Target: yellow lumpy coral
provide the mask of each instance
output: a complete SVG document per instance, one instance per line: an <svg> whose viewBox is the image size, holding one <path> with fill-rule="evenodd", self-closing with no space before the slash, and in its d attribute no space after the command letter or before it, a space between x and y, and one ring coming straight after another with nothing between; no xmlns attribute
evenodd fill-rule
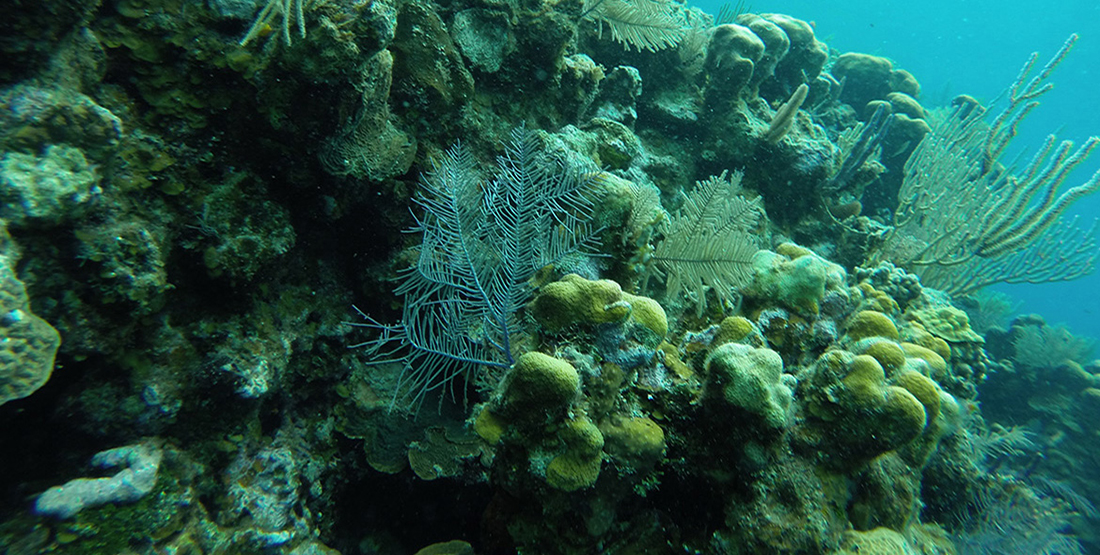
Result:
<svg viewBox="0 0 1100 555"><path fill-rule="evenodd" d="M899 309L899 305L894 299L884 292L877 289L865 282L860 283L858 287L865 298L866 306L875 311L886 313L896 313Z"/></svg>
<svg viewBox="0 0 1100 555"><path fill-rule="evenodd" d="M568 274L558 281L544 285L529 306L532 314L539 323L551 331L558 331L575 324L600 324L621 321L630 315L631 306L623 298L623 292L618 283L610 280L588 280L576 274Z"/></svg>
<svg viewBox="0 0 1100 555"><path fill-rule="evenodd" d="M475 433L484 440L490 444L498 444L506 430L506 425L497 415L493 414L488 407L484 407L479 413L475 421L473 428Z"/></svg>
<svg viewBox="0 0 1100 555"><path fill-rule="evenodd" d="M907 357L922 360L928 365L930 372L933 376L941 376L946 372L947 366L946 360L939 354L928 348L912 343L904 342L900 344Z"/></svg>
<svg viewBox="0 0 1100 555"><path fill-rule="evenodd" d="M601 429L606 441L605 450L609 453L637 468L647 468L658 462L665 449L665 437L664 432L658 424L648 417L631 417L629 418L613 418L601 423Z"/></svg>
<svg viewBox="0 0 1100 555"><path fill-rule="evenodd" d="M947 341L956 343L963 342L981 343L985 340L971 329L968 316L965 312L954 307L946 306L911 311L908 315L915 320L921 323L928 332Z"/></svg>
<svg viewBox="0 0 1100 555"><path fill-rule="evenodd" d="M546 480L548 484L556 489L569 492L589 487L595 483L599 476L601 461L600 457L581 457L568 452L554 458L546 468Z"/></svg>
<svg viewBox="0 0 1100 555"><path fill-rule="evenodd" d="M868 355L853 355L845 351L833 351L820 357L807 383L807 399L809 410L831 434L838 458L853 463L864 461L904 445L919 437L926 425L927 417L923 403L905 388L888 384L884 370L876 359Z"/></svg>
<svg viewBox="0 0 1100 555"><path fill-rule="evenodd" d="M631 320L650 330L658 340L663 340L668 331L668 325L667 316L663 308L658 302L651 298L623 293L622 297L630 306L630 316Z"/></svg>
<svg viewBox="0 0 1100 555"><path fill-rule="evenodd" d="M940 390L934 381L920 373L912 370L907 370L900 373L894 380L895 385L905 389L922 403L929 423L939 415L940 405Z"/></svg>
<svg viewBox="0 0 1100 555"><path fill-rule="evenodd" d="M895 371L903 366L905 362L905 354L900 345L896 342L883 339L874 339L862 349L862 354L870 356L879 362L888 375L892 375Z"/></svg>
<svg viewBox="0 0 1100 555"><path fill-rule="evenodd" d="M872 357L865 355L859 355L854 358L849 366L848 375L842 380L848 404L856 408L870 408L882 403L885 398L883 388L886 378L882 366Z"/></svg>
<svg viewBox="0 0 1100 555"><path fill-rule="evenodd" d="M847 322L847 335L856 341L870 337L881 337L898 340L900 336L896 326L890 318L881 312L865 310L852 315Z"/></svg>
<svg viewBox="0 0 1100 555"><path fill-rule="evenodd" d="M604 445L604 437L598 428L586 416L567 421L558 436L566 446L566 451L552 460L546 468L546 482L553 487L565 491L573 491L591 486L599 476L602 459L602 449Z"/></svg>
<svg viewBox="0 0 1100 555"><path fill-rule="evenodd" d="M580 378L575 368L566 361L538 352L528 352L519 357L508 376L504 397L504 403L513 413L525 413L535 410L542 412L567 405L578 393L580 385Z"/></svg>
<svg viewBox="0 0 1100 555"><path fill-rule="evenodd" d="M726 317L720 324L719 328L712 343L712 347L717 347L727 343L739 342L753 332L753 323L748 319L741 316Z"/></svg>
<svg viewBox="0 0 1100 555"><path fill-rule="evenodd" d="M538 323L551 332L557 332L574 325L595 325L622 322L628 318L648 331L653 345L659 344L669 330L666 313L659 303L651 298L624 293L617 282L609 280L589 280L575 274L568 274L558 281L544 285L527 308Z"/></svg>

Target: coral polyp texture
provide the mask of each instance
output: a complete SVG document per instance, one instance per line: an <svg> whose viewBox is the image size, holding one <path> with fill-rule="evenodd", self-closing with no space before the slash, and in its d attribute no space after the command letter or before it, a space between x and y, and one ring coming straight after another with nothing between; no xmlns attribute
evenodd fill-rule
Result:
<svg viewBox="0 0 1100 555"><path fill-rule="evenodd" d="M1093 232L1070 219L1072 205L1099 189L1100 177L1076 176L1100 141L1046 142L1021 163L1007 157L1026 117L1039 113L1077 36L1046 61L1032 56L998 102L930 100L913 73L883 53L839 52L822 39L840 32L791 15L728 6L716 15L675 0L486 2L442 0L256 0L73 2L44 0L8 5L0 29L0 440L0 553L349 555L463 554L618 555L1076 554L1098 552L1100 368L1089 339L1035 315L1013 316L981 288L997 283L1062 281L1093 272L1098 251ZM957 65L992 63L960 55Z"/></svg>
<svg viewBox="0 0 1100 555"><path fill-rule="evenodd" d="M48 381L54 369L55 357L61 341L58 331L47 322L30 311L24 283L18 280L6 257L0 254L0 331L4 335L0 347L0 404L31 395Z"/></svg>

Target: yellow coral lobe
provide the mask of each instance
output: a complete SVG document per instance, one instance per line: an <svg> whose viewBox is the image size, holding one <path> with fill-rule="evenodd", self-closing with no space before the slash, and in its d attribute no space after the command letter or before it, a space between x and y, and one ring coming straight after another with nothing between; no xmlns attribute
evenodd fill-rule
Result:
<svg viewBox="0 0 1100 555"><path fill-rule="evenodd" d="M559 434L559 438L565 443L570 453L583 457L589 457L598 455L604 445L605 439L599 428L586 417L579 417L566 422L565 426Z"/></svg>
<svg viewBox="0 0 1100 555"><path fill-rule="evenodd" d="M889 376L891 374L903 366L905 362L905 354L900 345L896 342L885 340L877 340L872 343L863 350L862 354L870 356L876 359Z"/></svg>
<svg viewBox="0 0 1100 555"><path fill-rule="evenodd" d="M928 421L924 405L914 395L904 388L895 386L889 386L885 388L886 402L882 408L878 418L882 422L883 438L892 448L901 446L918 437L924 430Z"/></svg>
<svg viewBox="0 0 1100 555"><path fill-rule="evenodd" d="M679 349L666 341L661 343L657 349L663 356L663 362L679 379L684 380L691 378L695 374L691 367L684 363L680 356Z"/></svg>
<svg viewBox="0 0 1100 555"><path fill-rule="evenodd" d="M906 370L898 375L895 379L896 385L905 389L917 399L924 407L928 422L932 421L939 415L941 398L938 385L931 379L918 372L911 370Z"/></svg>
<svg viewBox="0 0 1100 555"><path fill-rule="evenodd" d="M578 456L567 452L554 458L546 468L546 481L550 486L563 491L570 492L589 487L595 483L600 473L601 459L599 455L591 457Z"/></svg>
<svg viewBox="0 0 1100 555"><path fill-rule="evenodd" d="M872 408L883 401L883 386L885 382L885 374L883 369L876 359L867 355L859 355L854 358L849 366L848 374L843 380L844 387L848 392L854 405L852 408Z"/></svg>
<svg viewBox="0 0 1100 555"><path fill-rule="evenodd" d="M568 274L558 281L544 285L529 306L532 314L541 325L554 333L575 324L601 324L622 321L631 314L631 304L624 300L622 290L618 283L610 280L588 280L576 274ZM667 321L665 327L667 333Z"/></svg>
<svg viewBox="0 0 1100 555"><path fill-rule="evenodd" d="M922 360L927 363L932 375L939 376L946 372L947 368L946 360L939 354L932 350L917 344L902 342L901 346L907 357Z"/></svg>
<svg viewBox="0 0 1100 555"><path fill-rule="evenodd" d="M630 306L630 315L631 319L654 333L658 338L662 339L668 334L668 325L667 316L663 308L658 302L651 298L623 293L622 297Z"/></svg>
<svg viewBox="0 0 1100 555"><path fill-rule="evenodd" d="M499 417L495 415L486 407L482 409L475 421L473 429L475 433L489 444L494 445L499 443L506 429L506 425Z"/></svg>
<svg viewBox="0 0 1100 555"><path fill-rule="evenodd" d="M740 341L753 332L753 323L746 318L740 316L726 317L719 325L719 329L712 343L712 347L717 347L727 343L734 343Z"/></svg>
<svg viewBox="0 0 1100 555"><path fill-rule="evenodd" d="M789 243L783 243L777 246L775 250L776 253L786 256L792 260L808 255L812 255L813 251L797 244L787 242Z"/></svg>
<svg viewBox="0 0 1100 555"><path fill-rule="evenodd" d="M522 355L512 368L505 394L505 401L509 406L521 411L537 408L547 409L567 405L576 395L580 386L580 378L575 368L566 361L538 352L529 352Z"/></svg>
<svg viewBox="0 0 1100 555"><path fill-rule="evenodd" d="M930 333L947 341L959 343L960 342L984 343L984 339L971 329L968 315L963 311L954 307L939 307L912 311L910 317L921 323Z"/></svg>
<svg viewBox="0 0 1100 555"><path fill-rule="evenodd" d="M847 326L847 335L855 341L870 337L883 337L889 339L898 340L900 336L897 327L890 318L881 312L866 310L855 314L848 319Z"/></svg>
<svg viewBox="0 0 1100 555"><path fill-rule="evenodd" d="M665 449L665 437L663 429L655 422L647 417L633 417L624 419L616 418L600 424L606 440L606 452L632 464L636 467L654 465L663 454Z"/></svg>

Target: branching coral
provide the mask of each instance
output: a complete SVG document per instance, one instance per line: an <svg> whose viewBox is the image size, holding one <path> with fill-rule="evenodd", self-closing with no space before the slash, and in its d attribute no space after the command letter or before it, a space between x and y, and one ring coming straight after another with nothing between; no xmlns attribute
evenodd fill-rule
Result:
<svg viewBox="0 0 1100 555"><path fill-rule="evenodd" d="M969 101L960 101L952 114L941 118L907 162L894 227L879 255L919 273L923 283L960 296L994 283L1043 282L1074 279L1092 272L1097 258L1095 227L1084 231L1062 217L1070 205L1100 189L1100 171L1085 183L1059 193L1064 181L1100 144L1100 138L1093 137L1077 150L1069 140L1056 145L1052 135L1019 174L1004 167L999 161L1021 122L1038 104L1037 99L1053 87L1045 81L1066 55L1078 37L1074 34L1036 76L1028 79L1037 57L1033 55L1008 91L1008 105L989 125L984 122L985 109Z"/></svg>
<svg viewBox="0 0 1100 555"><path fill-rule="evenodd" d="M317 0L268 0L256 17L249 29L239 43L242 46L246 46L255 39L270 32L276 19L281 17L281 35L288 46L292 43L291 27L295 25L299 38L305 38L306 34L304 14L308 3L311 7Z"/></svg>

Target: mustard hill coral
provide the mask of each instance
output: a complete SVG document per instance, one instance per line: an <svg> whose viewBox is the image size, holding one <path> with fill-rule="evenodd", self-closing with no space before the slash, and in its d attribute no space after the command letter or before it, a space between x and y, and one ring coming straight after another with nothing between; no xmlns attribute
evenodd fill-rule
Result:
<svg viewBox="0 0 1100 555"><path fill-rule="evenodd" d="M963 311L950 306L943 306L912 310L907 313L909 317L919 322L931 333L947 341L957 343L967 342L980 343L985 340L971 329L968 315Z"/></svg>
<svg viewBox="0 0 1100 555"><path fill-rule="evenodd" d="M624 293L617 282L609 280L588 280L576 274L568 274L559 280L543 286L528 307L537 322L549 331L555 333L574 325L596 325L622 322L628 318L645 329L657 345L668 332L668 321L664 309L653 299Z"/></svg>
<svg viewBox="0 0 1100 555"><path fill-rule="evenodd" d="M808 412L815 417L811 426L825 434L828 449L835 458L834 462L842 464L858 463L903 446L922 435L928 422L925 404L906 388L890 384L882 367L876 359L867 355L856 355L840 350L828 352L820 357L805 379L799 378L800 396L806 399ZM930 389L924 381L913 386L930 405L934 402L925 393Z"/></svg>
<svg viewBox="0 0 1100 555"><path fill-rule="evenodd" d="M907 358L916 359L926 364L932 376L942 376L947 370L947 362L942 356L931 349L915 344L902 341L901 346Z"/></svg>
<svg viewBox="0 0 1100 555"><path fill-rule="evenodd" d="M506 378L503 400L505 407L510 414L520 414L529 415L536 419L550 411L563 410L579 393L580 379L576 369L566 361L538 352L528 352L518 358Z"/></svg>
<svg viewBox="0 0 1100 555"><path fill-rule="evenodd" d="M573 491L592 486L599 476L602 460L602 450L605 440L599 429L588 418L582 417L567 421L558 436L566 447L566 451L553 459L546 468L546 479L548 484L557 489L565 491Z"/></svg>
<svg viewBox="0 0 1100 555"><path fill-rule="evenodd" d="M554 458L548 465L546 469L546 480L548 484L557 489L569 492L574 491L592 486L599 477L601 462L600 456L592 456L586 457L567 452Z"/></svg>
<svg viewBox="0 0 1100 555"><path fill-rule="evenodd" d="M616 282L609 280L588 280L576 274L568 274L558 281L543 286L528 307L535 320L550 331L556 332L575 324L595 325L622 321L630 315L632 306L623 299L622 289Z"/></svg>
<svg viewBox="0 0 1100 555"><path fill-rule="evenodd" d="M903 367L906 362L906 356L904 350L897 342L878 337L873 337L868 340L858 342L854 347L855 352L873 357L881 364L888 375L891 375L897 370Z"/></svg>
<svg viewBox="0 0 1100 555"><path fill-rule="evenodd" d="M898 329L892 320L883 313L869 310L857 313L849 318L846 323L847 335L855 341L870 337L881 337L894 340L898 340L900 336Z"/></svg>
<svg viewBox="0 0 1100 555"><path fill-rule="evenodd" d="M606 421L601 422L600 429L605 440L604 450L618 461L628 464L636 471L645 471L651 468L659 461L665 450L665 435L663 429L649 417L631 417L625 418L614 416Z"/></svg>
<svg viewBox="0 0 1100 555"><path fill-rule="evenodd" d="M752 321L742 316L733 316L724 319L720 324L717 332L712 342L712 346L716 347L727 343L740 342L751 334L756 331Z"/></svg>

